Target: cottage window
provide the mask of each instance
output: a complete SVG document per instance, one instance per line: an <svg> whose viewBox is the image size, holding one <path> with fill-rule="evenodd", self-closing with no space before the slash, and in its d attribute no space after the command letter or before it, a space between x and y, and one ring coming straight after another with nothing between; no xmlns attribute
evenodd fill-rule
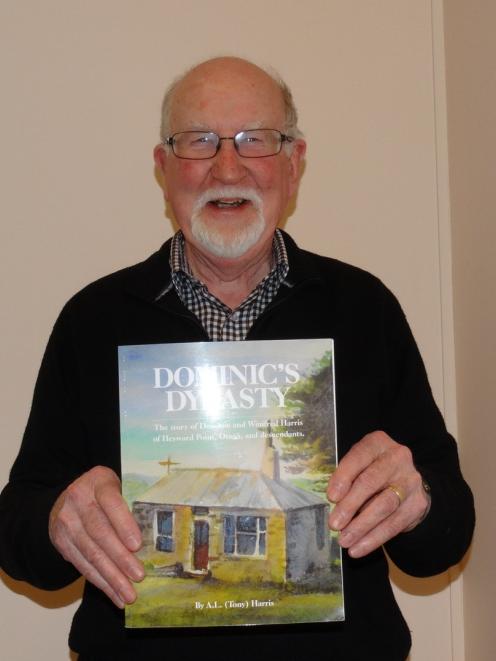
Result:
<svg viewBox="0 0 496 661"><path fill-rule="evenodd" d="M228 515L224 517L224 553L234 555L251 555L264 556L266 551L266 518L253 516L240 516Z"/></svg>
<svg viewBox="0 0 496 661"><path fill-rule="evenodd" d="M156 516L156 526L157 530L156 541L156 550L166 552L170 552L174 551L173 534L173 513L169 511L157 511Z"/></svg>

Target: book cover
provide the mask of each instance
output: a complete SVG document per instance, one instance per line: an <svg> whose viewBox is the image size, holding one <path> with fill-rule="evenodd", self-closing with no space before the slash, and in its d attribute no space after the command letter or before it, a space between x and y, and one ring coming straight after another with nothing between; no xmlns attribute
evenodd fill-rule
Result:
<svg viewBox="0 0 496 661"><path fill-rule="evenodd" d="M142 532L143 544L138 554L146 569L146 578L136 585L138 600L126 608L126 627L195 627L335 621L344 619L340 548L327 526L329 507L325 494L328 479L336 464L336 416L335 409L333 343L331 339L288 340L137 345L119 347L119 376L122 476L123 494Z"/></svg>

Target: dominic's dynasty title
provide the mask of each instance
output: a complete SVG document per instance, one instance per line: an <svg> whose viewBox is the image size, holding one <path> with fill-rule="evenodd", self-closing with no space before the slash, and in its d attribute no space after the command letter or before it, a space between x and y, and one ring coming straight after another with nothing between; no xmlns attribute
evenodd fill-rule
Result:
<svg viewBox="0 0 496 661"><path fill-rule="evenodd" d="M262 364L181 366L173 370L167 367L153 367L153 388L163 390L165 412L181 411L191 411L230 410L260 408L284 408L286 395L291 387L301 379L297 363L266 363Z"/></svg>

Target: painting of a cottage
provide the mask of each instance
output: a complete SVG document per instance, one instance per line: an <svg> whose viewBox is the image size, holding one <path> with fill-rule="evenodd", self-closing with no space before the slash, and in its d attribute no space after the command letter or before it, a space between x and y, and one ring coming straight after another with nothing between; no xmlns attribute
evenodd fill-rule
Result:
<svg viewBox="0 0 496 661"><path fill-rule="evenodd" d="M329 506L320 496L291 485L280 478L278 455L268 438L262 467L260 471L225 468L175 468L153 485L133 503L133 513L142 531L143 545L140 556L156 574L207 575L222 581L291 584L310 589L326 589L330 579L330 547L327 523Z"/></svg>

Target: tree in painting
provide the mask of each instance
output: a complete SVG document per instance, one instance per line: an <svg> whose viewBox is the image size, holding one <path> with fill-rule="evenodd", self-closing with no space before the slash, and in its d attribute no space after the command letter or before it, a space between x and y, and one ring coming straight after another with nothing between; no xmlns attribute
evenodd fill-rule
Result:
<svg viewBox="0 0 496 661"><path fill-rule="evenodd" d="M332 384L332 358L330 350L314 363L306 375L296 384L291 388L286 397L287 411L289 416L302 419L304 423L303 429L304 437L288 437L281 434L282 448L282 454L281 458L285 465L285 470L295 475L304 474L329 475L334 469L336 462L334 412Z"/></svg>

